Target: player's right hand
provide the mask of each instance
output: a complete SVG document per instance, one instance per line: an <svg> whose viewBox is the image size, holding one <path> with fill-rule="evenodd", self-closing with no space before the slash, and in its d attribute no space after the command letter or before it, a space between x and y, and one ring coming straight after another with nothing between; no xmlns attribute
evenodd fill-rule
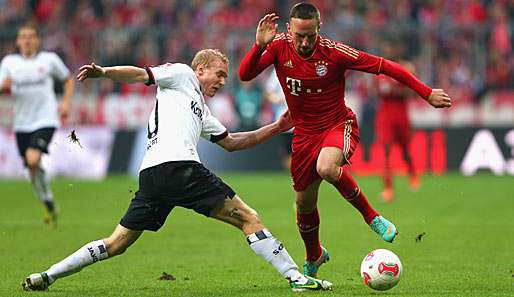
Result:
<svg viewBox="0 0 514 297"><path fill-rule="evenodd" d="M11 91L12 81L10 78L6 78L2 83L0 86L0 94L4 93L9 93Z"/></svg>
<svg viewBox="0 0 514 297"><path fill-rule="evenodd" d="M260 20L257 28L256 37L256 44L260 47L264 47L272 41L277 33L278 27L277 21L279 17L275 13L271 13L266 15Z"/></svg>
<svg viewBox="0 0 514 297"><path fill-rule="evenodd" d="M85 79L92 78L102 77L105 73L105 69L102 67L93 63L92 63L88 65L84 65L79 68L79 73L76 78L80 81L84 81Z"/></svg>
<svg viewBox="0 0 514 297"><path fill-rule="evenodd" d="M294 127L294 126L289 110L286 110L279 118L276 122L279 128L279 131L282 133L287 131Z"/></svg>
<svg viewBox="0 0 514 297"><path fill-rule="evenodd" d="M427 100L429 104L436 108L447 108L451 107L452 103L451 101L452 101L448 94L445 93L443 89L432 89L432 92Z"/></svg>

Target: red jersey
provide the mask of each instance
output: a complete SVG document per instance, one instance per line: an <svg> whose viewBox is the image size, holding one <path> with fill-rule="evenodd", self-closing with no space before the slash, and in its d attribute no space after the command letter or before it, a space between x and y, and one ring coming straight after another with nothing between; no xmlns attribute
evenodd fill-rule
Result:
<svg viewBox="0 0 514 297"><path fill-rule="evenodd" d="M385 73L392 76L413 88L426 99L432 90L426 86L398 65L382 58L359 51L347 45L319 36L316 41L314 50L310 57L301 57L295 49L292 36L287 33L276 34L275 39L264 48L254 45L241 62L239 73L241 80L249 80L255 77L271 64L274 66L288 105L295 128L295 133L310 134L317 134L343 122L347 118L351 117L353 113L345 104L344 96L345 84L345 72L349 69L378 74ZM389 71L385 72L384 66L388 67Z"/></svg>
<svg viewBox="0 0 514 297"><path fill-rule="evenodd" d="M379 76L376 81L377 85L377 93L379 100L379 110L386 110L390 112L407 113L407 106L406 101L408 97L408 90L405 86L394 80L388 77L384 76Z"/></svg>
<svg viewBox="0 0 514 297"><path fill-rule="evenodd" d="M406 101L408 97L408 91L406 87L386 76L381 76L376 80L379 102L375 122L375 130L378 141L384 144L389 144L398 143L402 145L408 145L410 140L411 131L411 127L408 115Z"/></svg>

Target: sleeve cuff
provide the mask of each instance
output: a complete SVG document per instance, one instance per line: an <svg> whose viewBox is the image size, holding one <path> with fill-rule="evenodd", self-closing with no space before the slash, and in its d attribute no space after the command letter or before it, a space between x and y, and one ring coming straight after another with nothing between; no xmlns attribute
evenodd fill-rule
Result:
<svg viewBox="0 0 514 297"><path fill-rule="evenodd" d="M147 67L146 65L145 69L148 75L148 77L149 77L147 82L145 82L145 85L149 86L155 84L155 79L153 73L148 65Z"/></svg>
<svg viewBox="0 0 514 297"><path fill-rule="evenodd" d="M228 130L224 130L226 131L221 134L217 135L211 135L210 137L210 141L213 143L215 143L227 137L228 135Z"/></svg>

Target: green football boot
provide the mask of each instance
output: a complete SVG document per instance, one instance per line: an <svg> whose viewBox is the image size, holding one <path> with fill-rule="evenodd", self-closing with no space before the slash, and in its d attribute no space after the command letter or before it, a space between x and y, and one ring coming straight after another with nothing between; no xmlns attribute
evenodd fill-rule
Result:
<svg viewBox="0 0 514 297"><path fill-rule="evenodd" d="M290 286L293 292L315 291L326 290L332 290L332 283L328 281L316 279L311 277L306 276L304 277L308 280L307 281L303 280L299 280L290 282Z"/></svg>
<svg viewBox="0 0 514 297"><path fill-rule="evenodd" d="M372 221L370 225L371 229L381 237L384 241L392 243L394 239L398 233L397 229L394 224L389 221L381 216L376 216Z"/></svg>
<svg viewBox="0 0 514 297"><path fill-rule="evenodd" d="M303 266L304 270L304 275L307 276L315 278L317 275L318 270L321 265L326 262L330 260L329 255L327 250L323 247L322 248L322 253L318 260L312 262L308 261L305 261Z"/></svg>

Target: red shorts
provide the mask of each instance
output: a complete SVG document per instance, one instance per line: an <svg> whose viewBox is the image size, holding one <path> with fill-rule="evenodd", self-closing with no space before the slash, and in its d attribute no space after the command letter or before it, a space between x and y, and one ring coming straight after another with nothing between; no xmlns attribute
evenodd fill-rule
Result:
<svg viewBox="0 0 514 297"><path fill-rule="evenodd" d="M317 159L322 148L327 147L336 147L341 149L346 163L350 163L349 160L355 151L359 142L359 131L356 118L353 116L340 124L322 133L315 135L307 135L293 134L291 168L291 172L293 183L293 187L297 192L305 190L311 184L316 180L320 179L316 169Z"/></svg>
<svg viewBox="0 0 514 297"><path fill-rule="evenodd" d="M378 142L382 144L390 144L397 143L403 145L407 145L409 144L411 132L410 123L407 113L399 110L391 112L386 110L379 110L377 114L376 119L375 128Z"/></svg>

